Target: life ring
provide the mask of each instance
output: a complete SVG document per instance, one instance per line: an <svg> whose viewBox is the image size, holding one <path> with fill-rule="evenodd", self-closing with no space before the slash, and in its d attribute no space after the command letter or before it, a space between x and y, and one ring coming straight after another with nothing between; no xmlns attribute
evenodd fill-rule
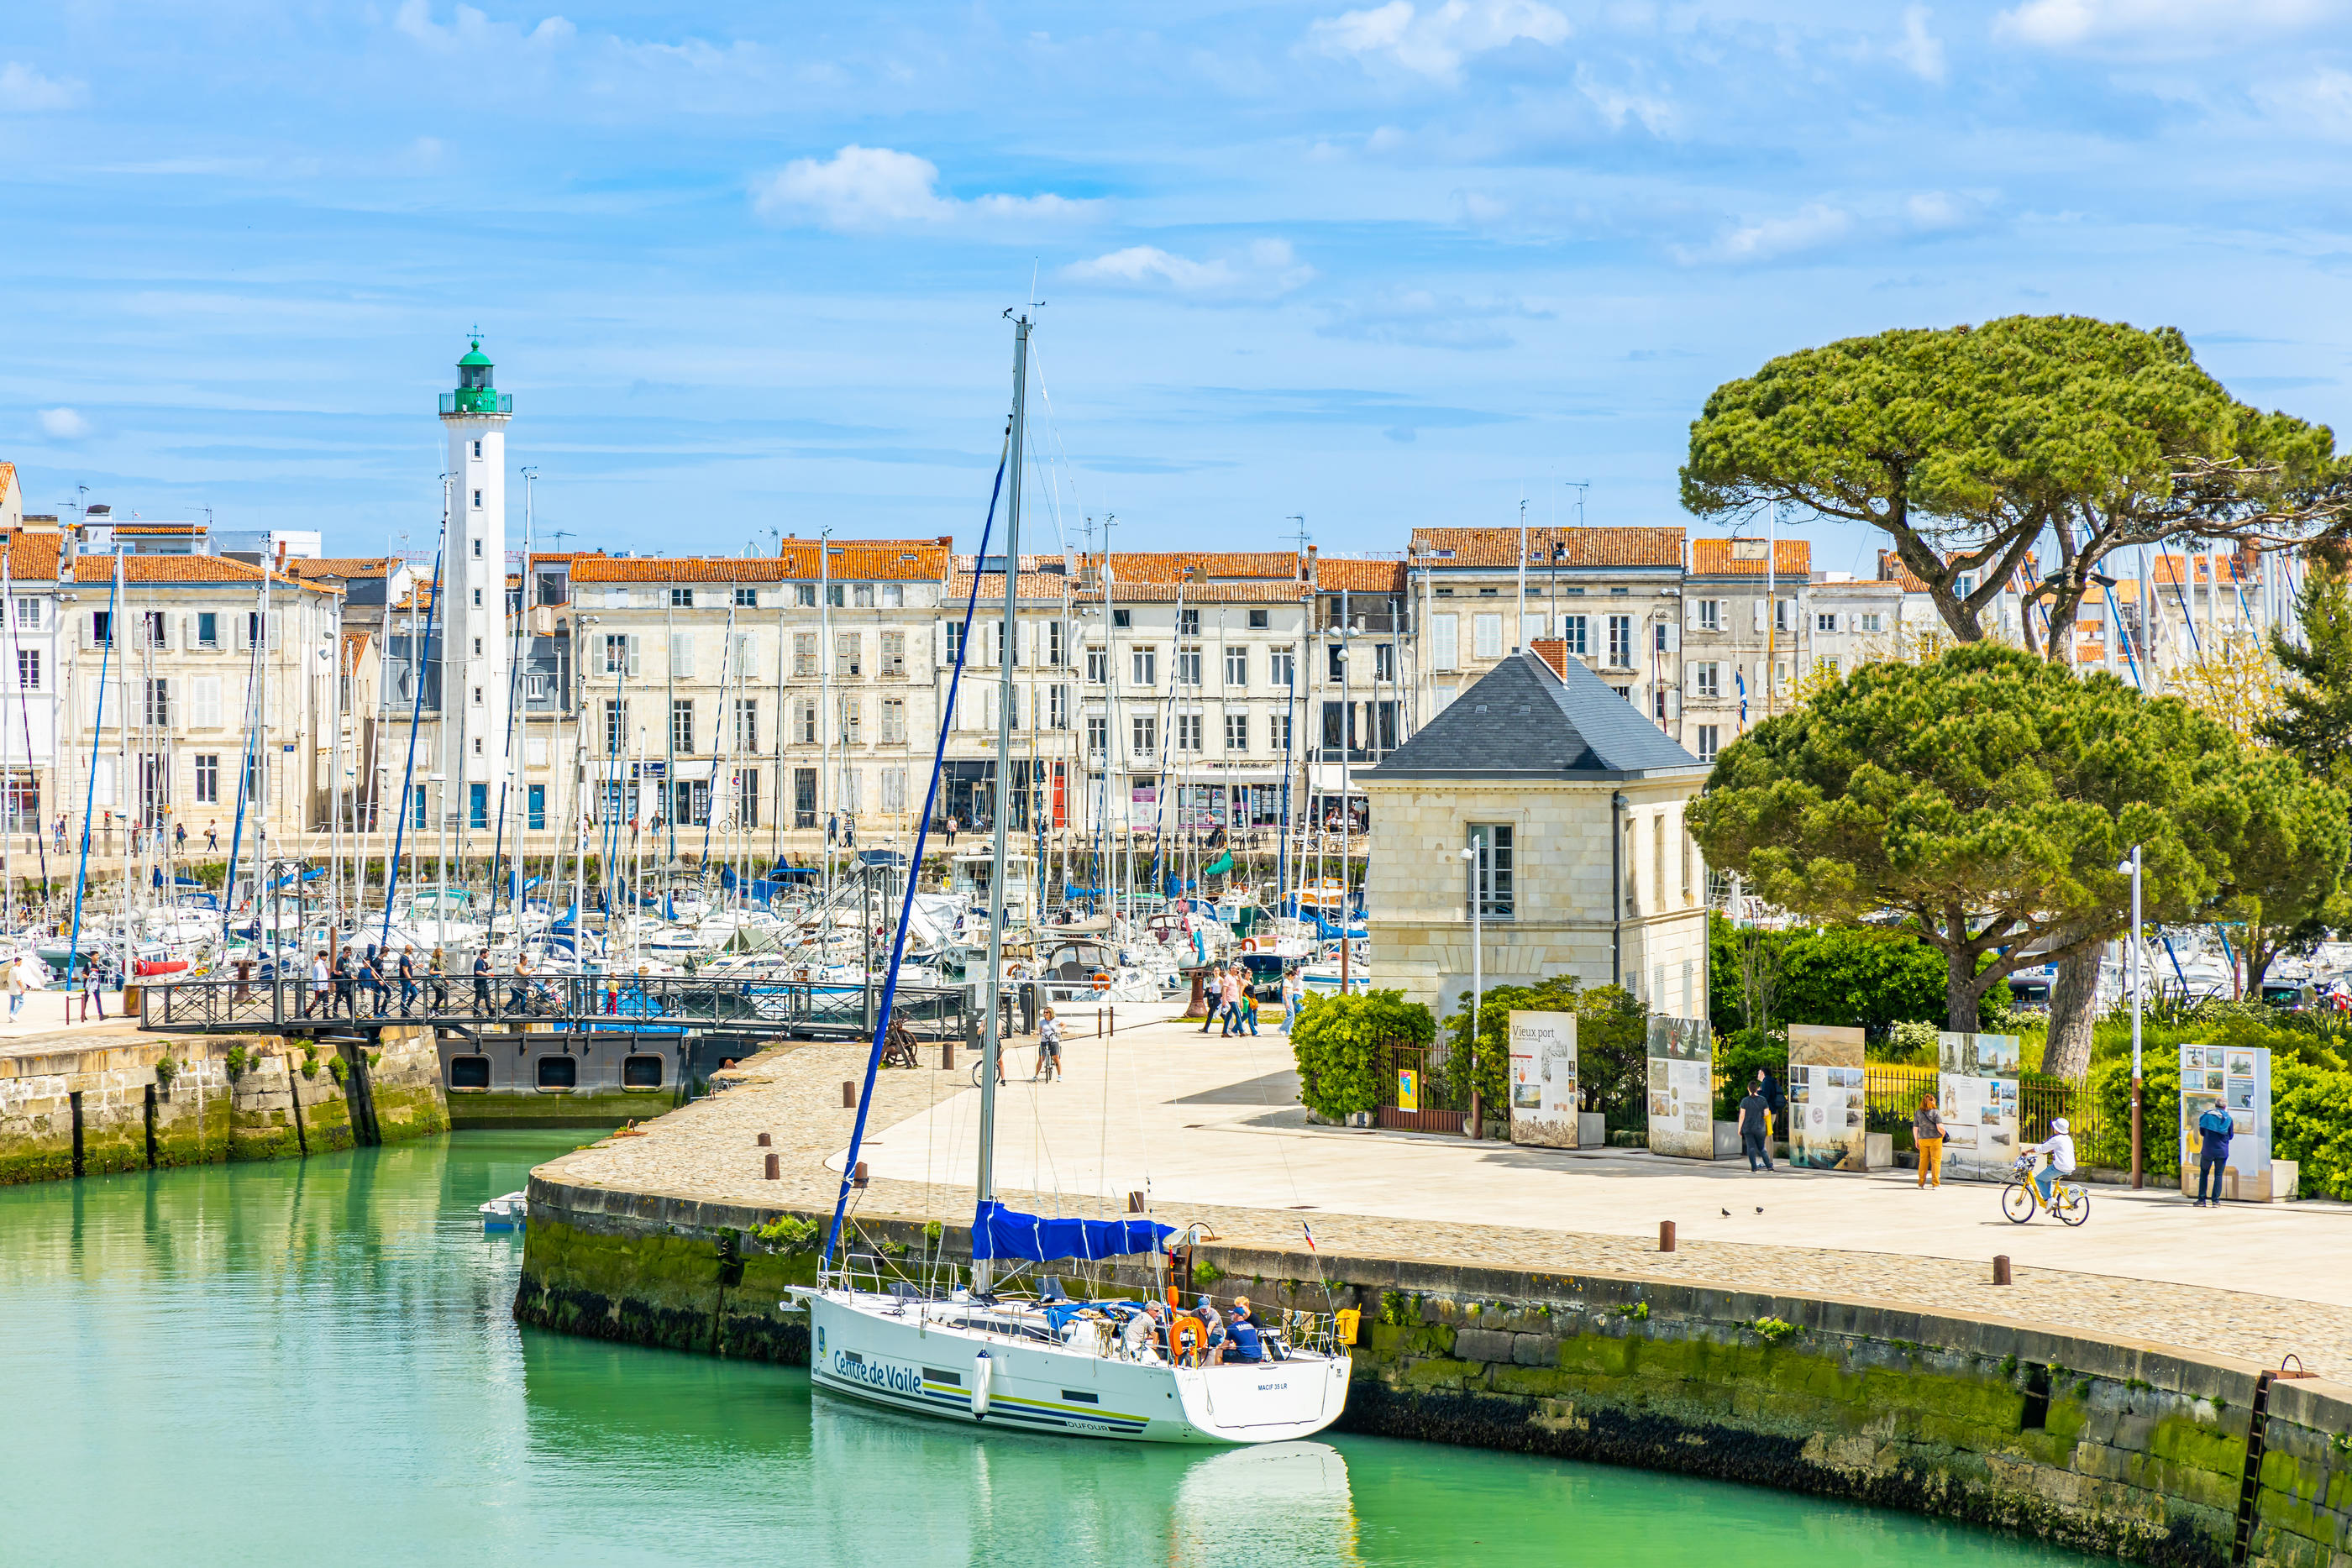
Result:
<svg viewBox="0 0 2352 1568"><path fill-rule="evenodd" d="M1105 994L1110 988L1111 977L1108 972L1097 972L1091 977L1093 986L1097 994Z"/></svg>
<svg viewBox="0 0 2352 1568"><path fill-rule="evenodd" d="M1244 939L1241 944L1241 951L1247 953L1255 953L1259 949L1255 937Z"/></svg>
<svg viewBox="0 0 2352 1568"><path fill-rule="evenodd" d="M1179 1364L1190 1364L1188 1358L1197 1358L1204 1352L1206 1342L1206 1330L1199 1319L1189 1314L1181 1314L1172 1318L1171 1328L1171 1342L1173 1357Z"/></svg>

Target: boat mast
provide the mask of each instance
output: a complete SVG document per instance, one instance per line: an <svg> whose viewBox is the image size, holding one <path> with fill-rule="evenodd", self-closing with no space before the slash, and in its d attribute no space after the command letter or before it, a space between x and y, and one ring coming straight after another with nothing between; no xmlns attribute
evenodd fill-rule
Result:
<svg viewBox="0 0 2352 1568"><path fill-rule="evenodd" d="M1009 772L1011 750L1010 676L1016 629L1026 361L1031 322L1024 314L1014 320L1014 381L1009 468L1008 520L1004 549L1003 661L997 700L996 798L993 814L987 959L982 991L985 1022L982 1062L976 1186L978 1205L992 1201L992 1165L1001 1018L999 1000L1006 885L1005 870L1010 800ZM984 1295L992 1285L992 1265L990 1260L974 1260L971 1290ZM984 558L974 564L984 570Z"/></svg>

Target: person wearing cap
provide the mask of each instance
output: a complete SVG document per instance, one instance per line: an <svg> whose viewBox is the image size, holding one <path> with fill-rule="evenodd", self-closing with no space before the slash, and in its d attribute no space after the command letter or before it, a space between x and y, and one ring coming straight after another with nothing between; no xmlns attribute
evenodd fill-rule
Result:
<svg viewBox="0 0 2352 1568"><path fill-rule="evenodd" d="M2045 1207L2051 1204L2053 1186L2060 1176L2071 1175L2075 1168L2075 1151L2068 1122L2063 1118L2053 1118L2049 1124L2052 1135L2042 1143L2032 1146L2026 1153L2048 1156L2045 1163L2034 1175L2033 1180Z"/></svg>
<svg viewBox="0 0 2352 1568"><path fill-rule="evenodd" d="M1261 1362L1265 1357L1260 1335L1247 1297L1237 1299L1229 1314L1228 1343L1223 1359L1228 1362L1246 1364Z"/></svg>

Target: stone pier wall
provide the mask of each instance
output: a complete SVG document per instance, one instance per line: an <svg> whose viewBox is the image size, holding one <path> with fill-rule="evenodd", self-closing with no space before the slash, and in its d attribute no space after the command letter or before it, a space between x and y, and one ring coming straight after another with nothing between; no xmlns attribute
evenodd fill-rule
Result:
<svg viewBox="0 0 2352 1568"><path fill-rule="evenodd" d="M81 1045L15 1050L0 1057L0 1185L75 1176L75 1101L79 1100L81 1175L223 1162L283 1158L349 1149L367 1138L353 1115L352 1064L333 1048L276 1036L112 1035ZM378 1130L386 1143L447 1131L448 1119L431 1030L387 1029L364 1059Z"/></svg>
<svg viewBox="0 0 2352 1568"><path fill-rule="evenodd" d="M1208 1246L1199 1249L1191 1288L1276 1308L1351 1306L1364 1313L1345 1427L1354 1430L1691 1473L1914 1510L2153 1564L2223 1568L2230 1564L2259 1367L2225 1358L1986 1318L1929 1313L1823 1296L1747 1293L1621 1275L1551 1274L1362 1258L1317 1258ZM777 1306L786 1284L810 1282L814 1255L767 1250L749 1232L789 1211L635 1194L533 1176L516 1317L527 1323L597 1337L797 1364L808 1354L805 1322ZM2265 1568L2352 1568L2352 1388L2326 1381L2274 1382L2250 1561ZM887 1251L969 1248L965 1233L867 1218L861 1233ZM1150 1281L1129 1274L1113 1288L1139 1292Z"/></svg>

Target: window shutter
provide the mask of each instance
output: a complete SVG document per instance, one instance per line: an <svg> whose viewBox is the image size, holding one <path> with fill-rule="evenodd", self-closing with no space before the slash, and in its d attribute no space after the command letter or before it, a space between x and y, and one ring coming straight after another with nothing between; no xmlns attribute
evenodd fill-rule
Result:
<svg viewBox="0 0 2352 1568"><path fill-rule="evenodd" d="M625 659L626 674L633 677L640 674L641 647L642 638L637 634L631 633L625 637Z"/></svg>
<svg viewBox="0 0 2352 1568"><path fill-rule="evenodd" d="M1699 601L1696 599L1686 599L1684 602L1684 623L1685 627L1696 629L1698 624L1698 608Z"/></svg>
<svg viewBox="0 0 2352 1568"><path fill-rule="evenodd" d="M934 669L943 669L950 664L946 652L947 622L943 618L934 621L932 643L933 664Z"/></svg>
<svg viewBox="0 0 2352 1568"><path fill-rule="evenodd" d="M1681 628L1675 623L1670 621L1664 623L1666 635L1665 651L1671 653L1678 652Z"/></svg>
<svg viewBox="0 0 2352 1568"><path fill-rule="evenodd" d="M1451 671L1458 667L1458 617L1450 613L1432 617L1433 668Z"/></svg>
<svg viewBox="0 0 2352 1568"><path fill-rule="evenodd" d="M668 674L674 676L690 676L692 673L693 653L692 632L672 632L669 641L669 660Z"/></svg>

